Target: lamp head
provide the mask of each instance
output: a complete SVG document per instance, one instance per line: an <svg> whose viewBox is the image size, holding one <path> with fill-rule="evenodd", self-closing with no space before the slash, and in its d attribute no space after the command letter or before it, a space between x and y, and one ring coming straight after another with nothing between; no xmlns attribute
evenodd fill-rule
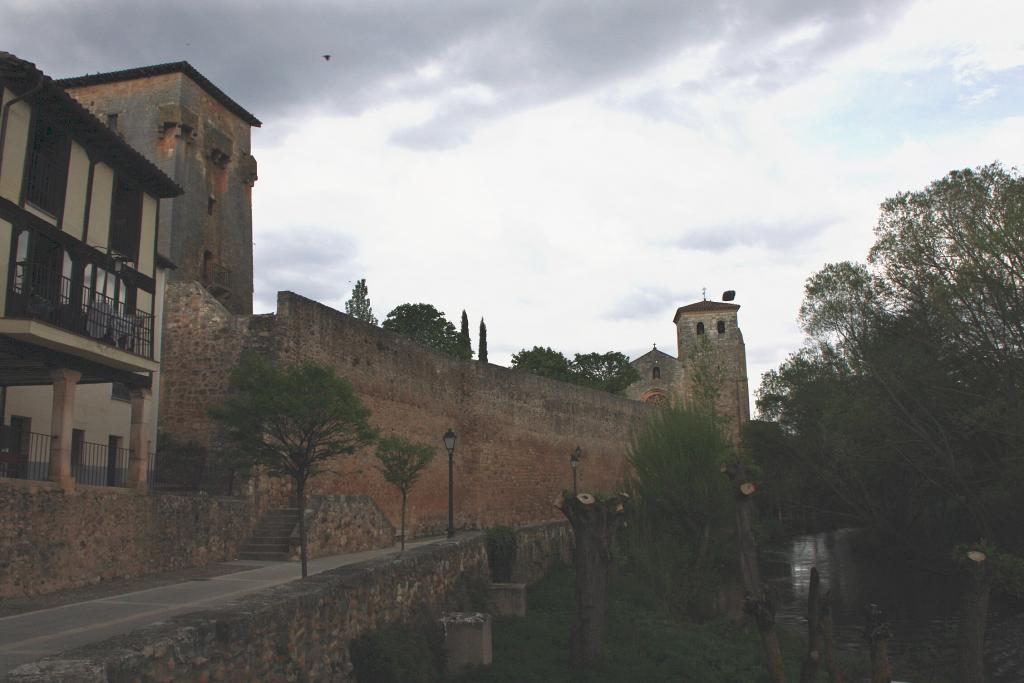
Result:
<svg viewBox="0 0 1024 683"><path fill-rule="evenodd" d="M570 457L570 462L571 466L575 469L578 465L581 458L582 453L581 449L578 445Z"/></svg>
<svg viewBox="0 0 1024 683"><path fill-rule="evenodd" d="M454 451L456 439L456 435L450 427L443 437L443 441L445 446L449 453L451 453Z"/></svg>

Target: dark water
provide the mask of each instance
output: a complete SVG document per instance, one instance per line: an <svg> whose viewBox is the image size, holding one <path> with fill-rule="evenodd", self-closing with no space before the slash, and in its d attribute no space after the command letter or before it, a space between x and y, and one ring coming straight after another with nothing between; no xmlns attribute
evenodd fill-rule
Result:
<svg viewBox="0 0 1024 683"><path fill-rule="evenodd" d="M839 649L857 653L868 662L868 649L862 637L864 605L874 602L884 609L890 620L893 636L889 646L895 680L923 683L954 680L955 674L955 639L957 626L958 592L954 578L927 567L913 567L854 549L857 530L846 529L832 532L797 536L765 549L763 553L763 577L773 585L778 603L778 622L788 629L806 634L806 604L811 568L817 566L824 589L831 588L836 642ZM1019 605L1000 604L995 598L991 604L986 640L986 673L994 683L1024 683L1024 613Z"/></svg>

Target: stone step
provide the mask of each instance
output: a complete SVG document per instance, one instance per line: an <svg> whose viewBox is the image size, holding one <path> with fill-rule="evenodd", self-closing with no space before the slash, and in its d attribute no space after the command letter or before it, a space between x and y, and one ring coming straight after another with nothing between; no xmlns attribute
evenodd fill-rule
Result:
<svg viewBox="0 0 1024 683"><path fill-rule="evenodd" d="M290 543L270 542L262 542L258 539L252 539L242 544L241 550L262 550L287 551L290 547Z"/></svg>
<svg viewBox="0 0 1024 683"><path fill-rule="evenodd" d="M290 535L295 526L290 524L288 525L262 526L256 527L253 532L253 535Z"/></svg>
<svg viewBox="0 0 1024 683"><path fill-rule="evenodd" d="M288 553L284 552L240 552L238 559L243 560L283 561L288 561Z"/></svg>
<svg viewBox="0 0 1024 683"><path fill-rule="evenodd" d="M284 544L289 544L291 540L291 536L289 534L281 535L266 535L254 534L249 540L249 542L271 543Z"/></svg>

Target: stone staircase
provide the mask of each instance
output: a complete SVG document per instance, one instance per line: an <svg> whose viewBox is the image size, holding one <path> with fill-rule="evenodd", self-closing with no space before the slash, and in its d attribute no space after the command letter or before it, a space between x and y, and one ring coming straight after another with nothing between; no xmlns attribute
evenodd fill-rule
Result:
<svg viewBox="0 0 1024 683"><path fill-rule="evenodd" d="M268 511L260 521L250 537L241 547L238 558L244 560L287 561L289 557L291 535L299 520L299 508L283 508Z"/></svg>

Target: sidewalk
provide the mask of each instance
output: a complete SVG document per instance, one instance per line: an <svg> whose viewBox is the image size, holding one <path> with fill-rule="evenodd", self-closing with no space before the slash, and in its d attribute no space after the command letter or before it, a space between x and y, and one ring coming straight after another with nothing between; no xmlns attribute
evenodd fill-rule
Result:
<svg viewBox="0 0 1024 683"><path fill-rule="evenodd" d="M181 614L218 605L250 593L299 579L300 569L299 562L271 562L240 560L180 572L96 586L37 598L39 609L33 607L34 598L16 599L3 612L12 615L0 617L0 677L19 665L114 636ZM398 545L392 548L337 555L311 560L307 568L311 574L390 555L398 555ZM444 541L444 536L409 542L406 549ZM147 581L162 585L140 589Z"/></svg>

